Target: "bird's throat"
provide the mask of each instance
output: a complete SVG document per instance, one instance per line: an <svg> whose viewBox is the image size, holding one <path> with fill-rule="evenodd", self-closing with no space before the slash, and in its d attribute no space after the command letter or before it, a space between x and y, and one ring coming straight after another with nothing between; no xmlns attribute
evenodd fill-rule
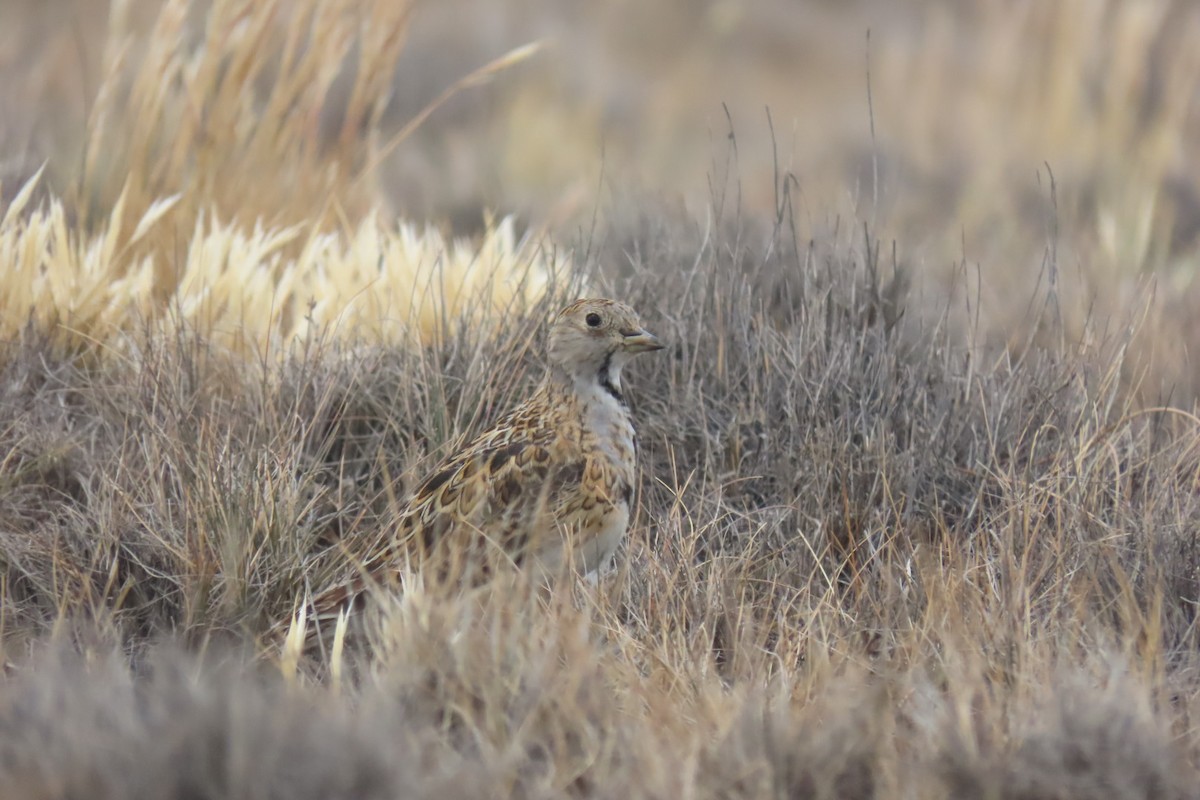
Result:
<svg viewBox="0 0 1200 800"><path fill-rule="evenodd" d="M613 363L613 353L608 353L598 370L597 377L600 388L622 405L625 405L625 400L621 392L620 376L621 368Z"/></svg>

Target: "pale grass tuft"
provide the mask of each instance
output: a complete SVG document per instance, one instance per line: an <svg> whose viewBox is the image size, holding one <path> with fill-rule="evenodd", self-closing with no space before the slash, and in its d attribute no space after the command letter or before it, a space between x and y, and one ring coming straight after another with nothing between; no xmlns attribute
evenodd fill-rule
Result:
<svg viewBox="0 0 1200 800"><path fill-rule="evenodd" d="M25 213L13 213L14 206L19 210L37 177L25 186L0 223L0 260L6 267L4 292L0 294L0 336L11 342L28 323L75 348L111 343L116 335L131 328L138 317L151 311L155 286L155 263L153 257L129 258L121 256L128 242L121 230L125 203L118 201L107 221L88 237L73 229L62 202L52 198L45 207Z"/></svg>
<svg viewBox="0 0 1200 800"><path fill-rule="evenodd" d="M279 656L278 664L281 675L288 681L295 681L298 675L298 667L303 652L307 631L307 605L302 603L287 631Z"/></svg>
<svg viewBox="0 0 1200 800"><path fill-rule="evenodd" d="M460 320L477 325L505 312L519 314L558 283L566 282L572 272L568 254L530 235L517 238L513 217L506 217L497 224L490 223L478 246L466 239L448 239L432 226L400 225L389 231L370 218L359 225L348 243L320 237L301 256L300 264L312 263L319 268L298 274L294 294L311 298L311 309L307 309L302 321L319 331L333 331L339 336L386 342L402 341L415 330L427 339L435 338Z"/></svg>
<svg viewBox="0 0 1200 800"><path fill-rule="evenodd" d="M458 324L485 325L506 313L519 313L571 274L569 255L531 234L518 237L512 216L489 223L479 242L448 238L432 226L402 222L386 228L377 210L347 234L322 232L315 226L268 227L260 223L250 229L221 221L216 213L200 214L180 254L178 276L166 283L156 278L166 271L154 254L132 259L129 248L163 219L179 198L166 198L151 205L130 234L122 234L127 193L123 191L106 224L90 237L72 230L60 200L24 214L7 213L0 225L0 256L10 268L5 294L0 298L0 335L12 340L28 321L73 349L127 351L133 333L150 321L199 333L224 350L244 356L286 355L295 341L317 336L410 345L436 340ZM16 198L23 203L33 186L31 180Z"/></svg>

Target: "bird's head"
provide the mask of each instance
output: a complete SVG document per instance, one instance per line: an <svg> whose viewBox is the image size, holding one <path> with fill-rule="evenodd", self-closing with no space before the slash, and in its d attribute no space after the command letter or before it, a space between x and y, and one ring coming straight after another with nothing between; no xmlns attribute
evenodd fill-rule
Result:
<svg viewBox="0 0 1200 800"><path fill-rule="evenodd" d="M552 321L549 336L549 359L552 368L576 381L594 379L619 391L621 369L635 354L663 349L663 345L657 337L645 330L636 312L624 303L605 299L582 299L563 309Z"/></svg>

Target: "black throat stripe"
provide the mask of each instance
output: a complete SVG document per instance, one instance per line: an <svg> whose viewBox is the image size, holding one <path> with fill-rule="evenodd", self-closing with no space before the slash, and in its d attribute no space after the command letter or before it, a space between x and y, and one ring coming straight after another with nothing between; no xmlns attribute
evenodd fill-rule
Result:
<svg viewBox="0 0 1200 800"><path fill-rule="evenodd" d="M619 402L622 406L626 405L623 395L613 382L610 375L611 362L613 353L609 352L606 356L598 372L598 380L601 387Z"/></svg>

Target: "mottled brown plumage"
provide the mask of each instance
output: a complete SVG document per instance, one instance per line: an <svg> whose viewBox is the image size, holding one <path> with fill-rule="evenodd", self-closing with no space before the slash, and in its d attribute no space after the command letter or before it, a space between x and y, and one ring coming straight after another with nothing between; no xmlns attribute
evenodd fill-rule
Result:
<svg viewBox="0 0 1200 800"><path fill-rule="evenodd" d="M316 595L310 616L327 623L344 610L359 606L371 587L395 585L404 569L414 567L452 584L477 581L501 563L511 563L540 575L554 574L567 566L591 576L608 565L628 526L635 476L635 437L632 417L621 391L621 369L633 355L662 348L657 338L645 331L634 310L612 300L579 300L556 315L549 332L547 378L529 399L436 468L410 497L394 535L386 546L359 565L353 577Z"/></svg>

